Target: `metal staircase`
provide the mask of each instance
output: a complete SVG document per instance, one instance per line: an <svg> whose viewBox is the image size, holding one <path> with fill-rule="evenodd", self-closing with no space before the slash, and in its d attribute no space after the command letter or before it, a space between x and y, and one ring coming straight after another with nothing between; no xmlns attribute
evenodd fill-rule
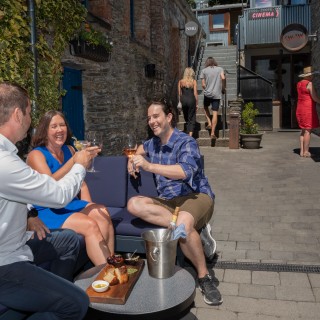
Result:
<svg viewBox="0 0 320 320"><path fill-rule="evenodd" d="M237 74L236 70L237 52L237 46L209 46L204 48L202 55L200 55L198 64L197 66L196 75L198 87L198 102L199 108L197 114L197 120L195 136L200 146L226 146L228 143L228 134L227 123L225 129L227 130L222 130L222 108L219 109L219 115L217 127L218 132L217 133L218 139L214 140L211 140L209 131L205 129L206 125L206 119L203 107L203 92L201 84L200 73L204 67L206 59L209 57L214 57L219 66L225 70L226 78L226 93L225 97L227 101L225 102L226 110L226 119L228 119L228 100L235 100L237 96ZM182 115L180 115L178 127L182 131L184 128L184 120ZM223 138L223 131L225 135Z"/></svg>

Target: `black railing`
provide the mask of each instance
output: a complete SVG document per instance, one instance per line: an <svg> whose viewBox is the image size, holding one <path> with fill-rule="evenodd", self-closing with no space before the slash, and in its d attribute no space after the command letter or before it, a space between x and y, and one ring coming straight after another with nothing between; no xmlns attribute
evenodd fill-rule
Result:
<svg viewBox="0 0 320 320"><path fill-rule="evenodd" d="M194 54L192 57L191 67L191 69L192 67L195 72L198 66L199 60L200 57L203 52L203 46L201 45L204 33L202 26L201 27L198 38Z"/></svg>
<svg viewBox="0 0 320 320"><path fill-rule="evenodd" d="M271 81L256 73L240 65L237 67L240 68L238 73L239 75L239 84L240 86L239 91L245 104L250 101L254 103L255 107L259 110L259 114L256 119L259 126L259 130L273 130L272 112L273 88Z"/></svg>

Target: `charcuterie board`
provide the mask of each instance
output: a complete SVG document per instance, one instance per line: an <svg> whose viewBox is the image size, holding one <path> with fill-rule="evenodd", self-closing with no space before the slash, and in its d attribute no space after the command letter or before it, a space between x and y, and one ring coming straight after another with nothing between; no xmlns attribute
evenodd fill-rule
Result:
<svg viewBox="0 0 320 320"><path fill-rule="evenodd" d="M94 291L91 285L87 288L86 292L88 295L91 302L99 303L114 304L125 304L131 292L143 269L145 262L143 259L139 259L136 265L132 266L127 266L128 269L129 279L127 283L112 285L114 286L109 286L108 290L104 292L98 292ZM105 273L106 267L104 267L97 276L94 280L103 280ZM132 273L132 269L136 269L136 271Z"/></svg>

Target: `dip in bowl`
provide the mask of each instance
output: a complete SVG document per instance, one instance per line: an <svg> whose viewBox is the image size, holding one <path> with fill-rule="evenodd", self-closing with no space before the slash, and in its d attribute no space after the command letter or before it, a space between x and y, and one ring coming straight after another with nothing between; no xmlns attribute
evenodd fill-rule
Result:
<svg viewBox="0 0 320 320"><path fill-rule="evenodd" d="M109 287L109 282L102 280L97 280L93 282L92 285L93 290L97 292L103 292L107 291L107 290Z"/></svg>

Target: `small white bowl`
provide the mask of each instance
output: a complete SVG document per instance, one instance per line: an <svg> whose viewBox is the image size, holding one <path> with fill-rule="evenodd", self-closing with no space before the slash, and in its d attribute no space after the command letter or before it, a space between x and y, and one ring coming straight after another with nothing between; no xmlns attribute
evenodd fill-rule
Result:
<svg viewBox="0 0 320 320"><path fill-rule="evenodd" d="M109 286L109 282L102 280L97 280L92 283L92 287L94 291L99 292L103 292L107 291L107 290Z"/></svg>

